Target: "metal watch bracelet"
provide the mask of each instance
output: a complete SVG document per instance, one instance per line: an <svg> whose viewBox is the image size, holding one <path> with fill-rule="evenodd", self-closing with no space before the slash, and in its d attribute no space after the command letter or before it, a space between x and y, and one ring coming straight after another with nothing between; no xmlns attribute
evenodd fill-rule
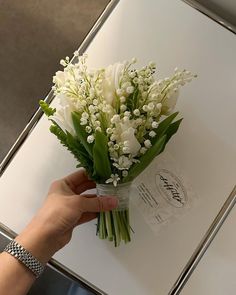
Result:
<svg viewBox="0 0 236 295"><path fill-rule="evenodd" d="M41 275L44 270L45 266L38 261L34 256L23 247L14 240L13 240L5 247L4 251L8 253L14 257L26 266L36 277L37 278Z"/></svg>

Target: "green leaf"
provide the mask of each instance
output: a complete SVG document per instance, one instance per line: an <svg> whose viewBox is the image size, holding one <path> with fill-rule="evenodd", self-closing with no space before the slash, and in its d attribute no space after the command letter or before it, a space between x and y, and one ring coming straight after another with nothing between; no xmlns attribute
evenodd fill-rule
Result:
<svg viewBox="0 0 236 295"><path fill-rule="evenodd" d="M165 144L165 142L167 137L168 136L164 135L163 136L159 138L153 146L139 159L141 161L137 163L130 168L128 176L123 179L123 182L126 182L131 181L138 176L141 172L145 170L147 166L151 163L154 158L163 151L163 147Z"/></svg>
<svg viewBox="0 0 236 295"><path fill-rule="evenodd" d="M79 140L83 145L86 150L92 159L93 153L93 143L88 143L87 141L87 137L88 135L86 131L85 130L84 125L83 127L80 123L81 116L80 114L76 112L72 112L72 119L73 123L77 136Z"/></svg>
<svg viewBox="0 0 236 295"><path fill-rule="evenodd" d="M61 144L65 146L74 156L79 162L80 163L76 166L79 167L84 167L91 179L92 174L92 171L93 163L84 147L83 146L79 141L68 132L66 133L57 125L53 125L50 127L50 131L60 140Z"/></svg>
<svg viewBox="0 0 236 295"><path fill-rule="evenodd" d="M181 123L183 119L184 118L182 118L178 120L171 124L170 124L165 133L166 137L166 139L165 143L163 147L163 150L161 152L164 150L167 143L170 139L178 130Z"/></svg>
<svg viewBox="0 0 236 295"><path fill-rule="evenodd" d="M166 118L159 124L158 128L157 128L153 130L157 133L156 134L155 138L158 138L164 135L169 126L178 114L178 112L176 112L172 114Z"/></svg>
<svg viewBox="0 0 236 295"><path fill-rule="evenodd" d="M40 100L39 103L39 104L41 108L47 117L48 116L52 116L56 111L56 110L55 108L51 108L44 100Z"/></svg>
<svg viewBox="0 0 236 295"><path fill-rule="evenodd" d="M93 149L94 172L94 176L95 176L101 180L101 182L105 182L111 175L111 168L108 151L108 141L107 136L100 132L96 131L95 136L95 143Z"/></svg>
<svg viewBox="0 0 236 295"><path fill-rule="evenodd" d="M136 87L133 94L133 110L137 108L138 96L139 92L138 87Z"/></svg>

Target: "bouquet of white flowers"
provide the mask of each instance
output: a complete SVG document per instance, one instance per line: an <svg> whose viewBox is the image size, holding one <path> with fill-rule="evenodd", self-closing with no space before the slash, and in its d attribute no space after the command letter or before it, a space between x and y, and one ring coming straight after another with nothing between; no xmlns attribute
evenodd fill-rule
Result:
<svg viewBox="0 0 236 295"><path fill-rule="evenodd" d="M97 191L99 195L116 195L119 201L119 205L117 209L110 212L103 212L98 215L97 233L101 239L107 239L114 242L115 246L119 245L122 240L126 243L130 241L129 204L129 190L131 182L146 168L157 155L161 153L172 136L177 131L182 119L174 121L179 112L173 112L179 92L179 87L192 80L193 76L189 71L176 69L172 77L168 78L155 80L154 75L156 67L153 62L139 70L134 68L135 58L130 62L116 63L105 68L95 69L88 69L86 63L86 55L78 57L77 63L71 64L68 57L60 62L64 67L64 71L58 71L53 79L54 84L53 89L55 96L59 101L60 106L56 109L48 106L44 101L40 101L41 107L52 123L50 129L75 157L79 163L77 167L84 167L89 177L97 183Z"/></svg>

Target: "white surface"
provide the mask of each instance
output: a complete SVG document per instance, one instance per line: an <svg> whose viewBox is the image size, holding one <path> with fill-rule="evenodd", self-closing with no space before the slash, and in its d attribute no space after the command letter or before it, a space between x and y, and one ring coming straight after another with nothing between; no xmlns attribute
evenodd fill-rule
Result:
<svg viewBox="0 0 236 295"><path fill-rule="evenodd" d="M184 295L197 295L201 294L214 295L220 295L224 294L229 295L235 295L236 285L235 276L236 278L236 255L235 251L236 247L235 231L236 217L236 208L234 208L224 224L222 228L216 237L211 246L199 264L186 286L183 290L181 294Z"/></svg>
<svg viewBox="0 0 236 295"><path fill-rule="evenodd" d="M142 66L150 60L157 61L162 76L169 75L175 66L186 68L199 75L197 79L183 89L180 101L177 106L184 118L180 131L170 143L168 149L189 179L195 192L199 197L198 206L194 207L184 217L167 227L157 237L152 233L135 208L131 207L132 223L136 232L130 245L114 249L112 245L96 238L94 222L76 229L71 243L55 256L58 260L111 295L150 295L154 294L166 295L233 187L235 180L236 155L235 157L236 139L233 132L236 130L235 101L236 85L236 62L235 58L236 46L235 36L179 0L123 0L119 4L88 49L90 65L95 66L107 65L112 62L130 58L134 56L138 57ZM33 215L42 202L51 181L75 170L75 161L48 131L49 124L44 116L22 147L0 180L0 221L17 232L21 230Z"/></svg>

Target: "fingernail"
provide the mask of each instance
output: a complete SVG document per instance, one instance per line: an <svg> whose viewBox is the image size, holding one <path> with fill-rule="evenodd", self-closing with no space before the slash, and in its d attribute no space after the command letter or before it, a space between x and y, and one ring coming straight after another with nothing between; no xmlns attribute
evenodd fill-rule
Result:
<svg viewBox="0 0 236 295"><path fill-rule="evenodd" d="M118 205L118 199L114 197L109 197L108 199L108 203L109 207L114 208L116 208Z"/></svg>

